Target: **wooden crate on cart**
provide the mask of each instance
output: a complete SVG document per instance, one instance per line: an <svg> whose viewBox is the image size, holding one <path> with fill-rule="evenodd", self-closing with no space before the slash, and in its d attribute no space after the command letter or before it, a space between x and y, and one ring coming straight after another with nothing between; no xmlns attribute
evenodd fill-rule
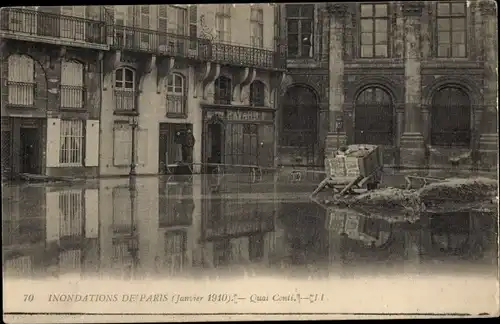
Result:
<svg viewBox="0 0 500 324"><path fill-rule="evenodd" d="M342 195L350 191L354 187L361 187L366 184L368 189L375 188L380 181L380 177L383 166L382 153L379 147L374 145L350 145L345 152L339 152L334 156L325 158L325 170L327 175L312 195L316 194L328 186L339 190Z"/></svg>

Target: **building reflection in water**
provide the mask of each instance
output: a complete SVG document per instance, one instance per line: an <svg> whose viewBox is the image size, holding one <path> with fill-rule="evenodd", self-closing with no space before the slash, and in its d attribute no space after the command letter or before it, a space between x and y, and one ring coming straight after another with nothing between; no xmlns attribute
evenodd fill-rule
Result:
<svg viewBox="0 0 500 324"><path fill-rule="evenodd" d="M107 179L85 187L43 186L38 185L6 186L2 189L3 267L5 276L40 277L49 276L63 278L67 276L136 279L151 277L191 277L237 275L259 275L265 272L281 276L290 276L289 270L335 272L337 264L342 267L361 263L391 265L401 262L407 265L450 260L464 260L494 264L497 253L497 226L495 213L472 211L450 214L422 214L418 223L404 224L347 209L323 208L307 200L308 193L304 192L305 199L289 201L276 198L278 194L286 196L278 182L252 183L236 177L217 178L211 175L139 178L132 183L127 179Z"/></svg>

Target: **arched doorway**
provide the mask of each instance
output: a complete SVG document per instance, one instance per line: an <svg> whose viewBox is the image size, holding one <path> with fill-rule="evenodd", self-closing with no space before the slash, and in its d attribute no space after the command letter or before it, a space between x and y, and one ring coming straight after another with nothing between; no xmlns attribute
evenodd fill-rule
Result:
<svg viewBox="0 0 500 324"><path fill-rule="evenodd" d="M304 164L309 165L315 163L315 156L318 145L318 102L315 93L306 87L297 85L289 88L285 95L282 107L281 139L280 143L282 147L292 148L296 154L301 156L298 160L294 161L298 164Z"/></svg>
<svg viewBox="0 0 500 324"><path fill-rule="evenodd" d="M430 139L431 145L449 147L469 147L471 143L471 103L468 94L458 87L452 86L446 86L435 93L432 99L431 114L431 122Z"/></svg>
<svg viewBox="0 0 500 324"><path fill-rule="evenodd" d="M366 144L394 146L394 108L391 96L387 91L382 88L374 86L375 87L369 87L360 92L356 99L354 115L354 144Z"/></svg>

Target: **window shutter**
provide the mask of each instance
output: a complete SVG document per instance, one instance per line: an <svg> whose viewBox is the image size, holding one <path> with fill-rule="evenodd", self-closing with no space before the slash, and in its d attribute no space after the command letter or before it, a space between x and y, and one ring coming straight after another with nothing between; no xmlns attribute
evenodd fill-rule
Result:
<svg viewBox="0 0 500 324"><path fill-rule="evenodd" d="M46 242L59 242L60 232L60 222L61 216L60 218L59 201L59 192L46 192L46 237Z"/></svg>
<svg viewBox="0 0 500 324"><path fill-rule="evenodd" d="M85 130L86 149L85 156L85 166L95 167L99 165L99 121L95 120L87 120Z"/></svg>
<svg viewBox="0 0 500 324"><path fill-rule="evenodd" d="M86 189L85 192L85 238L98 238L99 224L99 206L98 189Z"/></svg>
<svg viewBox="0 0 500 324"><path fill-rule="evenodd" d="M60 119L48 118L47 121L47 138L46 161L46 167L59 167L60 149Z"/></svg>

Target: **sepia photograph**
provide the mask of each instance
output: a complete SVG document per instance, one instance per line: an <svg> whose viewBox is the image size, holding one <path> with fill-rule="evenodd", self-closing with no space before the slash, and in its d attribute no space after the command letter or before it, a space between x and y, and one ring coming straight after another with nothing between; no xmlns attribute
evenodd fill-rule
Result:
<svg viewBox="0 0 500 324"><path fill-rule="evenodd" d="M435 317L499 317L498 48L497 4L494 0L390 1L354 2L156 4L0 7L1 151L3 318L5 323L97 323L274 320L430 318Z"/></svg>

